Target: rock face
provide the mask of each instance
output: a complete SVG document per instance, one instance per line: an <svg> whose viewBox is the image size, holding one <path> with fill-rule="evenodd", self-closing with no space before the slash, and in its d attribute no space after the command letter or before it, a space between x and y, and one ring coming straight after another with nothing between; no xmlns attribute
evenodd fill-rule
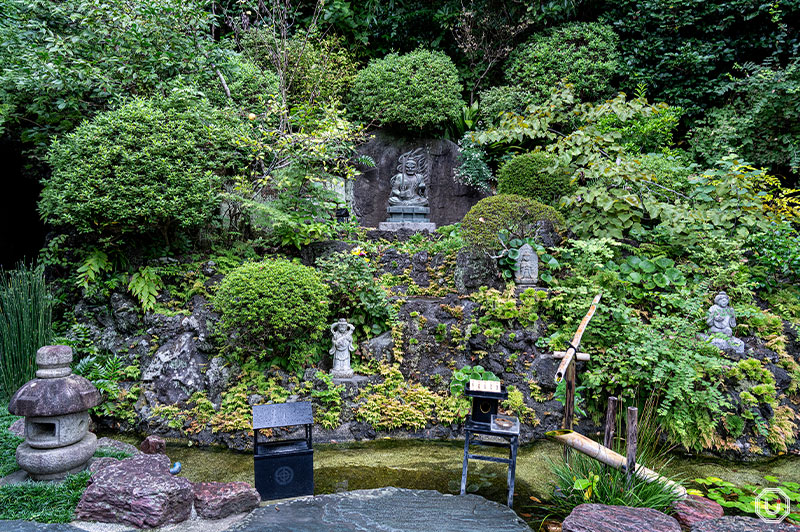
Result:
<svg viewBox="0 0 800 532"><path fill-rule="evenodd" d="M562 524L562 532L680 532L680 526L674 518L652 509L646 508L636 508L620 506L609 506L597 504L583 504L576 507Z"/></svg>
<svg viewBox="0 0 800 532"><path fill-rule="evenodd" d="M684 529L689 530L694 526L705 520L718 518L724 516L724 510L719 504L706 498L694 495L688 495L687 499L679 502L674 505L674 517Z"/></svg>
<svg viewBox="0 0 800 532"><path fill-rule="evenodd" d="M476 290L481 286L502 289L504 284L497 266L497 261L484 252L468 249L460 250L457 256L454 277L454 281L459 294L467 294Z"/></svg>
<svg viewBox="0 0 800 532"><path fill-rule="evenodd" d="M438 139L403 139L379 130L371 140L359 148L360 154L372 157L377 165L373 168L365 168L355 182L353 192L353 203L356 217L363 226L376 227L387 218L388 201L391 194L391 177L398 173L398 160L401 155L421 147L428 158L429 181L427 185L427 194L430 211L430 221L440 226L459 222L470 208L484 196L479 191L456 183L453 178L453 171L458 165L458 146L451 141Z"/></svg>
<svg viewBox="0 0 800 532"><path fill-rule="evenodd" d="M800 527L794 526L787 523L774 524L766 523L756 518L737 516L730 516L704 521L692 528L692 532L800 532Z"/></svg>
<svg viewBox="0 0 800 532"><path fill-rule="evenodd" d="M509 508L472 494L463 496L445 495L435 491L391 488L360 490L338 494L301 498L283 504L265 506L253 512L231 528L227 532L305 532L370 530L381 531L430 532L530 532L530 528Z"/></svg>
<svg viewBox="0 0 800 532"><path fill-rule="evenodd" d="M187 479L173 476L169 473L170 459L165 455L151 455L142 454L108 465L100 470L93 476L76 509L76 518L85 520L129 524L142 528L151 528L183 521L190 517L194 497L191 483Z"/></svg>
<svg viewBox="0 0 800 532"><path fill-rule="evenodd" d="M146 454L165 454L166 448L166 443L164 439L158 436L153 435L149 436L141 443L140 448L141 451Z"/></svg>
<svg viewBox="0 0 800 532"><path fill-rule="evenodd" d="M221 483L215 482L193 483L194 493L194 507L199 517L207 519L220 519L234 514L252 511L259 505L261 499L256 489L244 482Z"/></svg>

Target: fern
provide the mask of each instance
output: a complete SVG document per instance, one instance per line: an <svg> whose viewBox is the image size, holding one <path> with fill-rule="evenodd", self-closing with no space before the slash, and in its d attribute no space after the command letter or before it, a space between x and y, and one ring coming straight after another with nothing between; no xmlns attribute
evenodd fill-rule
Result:
<svg viewBox="0 0 800 532"><path fill-rule="evenodd" d="M137 298L145 312L153 310L155 306L157 296L163 285L163 281L153 268L149 267L143 267L137 272L132 275L128 288L132 295Z"/></svg>
<svg viewBox="0 0 800 532"><path fill-rule="evenodd" d="M112 270L112 265L107 254L99 249L94 249L89 255L77 271L77 278L76 285L85 290L89 290L90 285L96 282L98 277L102 272Z"/></svg>

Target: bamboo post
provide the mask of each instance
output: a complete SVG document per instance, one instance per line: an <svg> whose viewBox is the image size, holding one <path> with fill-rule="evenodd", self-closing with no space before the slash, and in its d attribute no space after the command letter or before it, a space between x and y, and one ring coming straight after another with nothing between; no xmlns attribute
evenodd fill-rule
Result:
<svg viewBox="0 0 800 532"><path fill-rule="evenodd" d="M576 365L574 361L568 366L565 381L565 393L564 416L562 422L562 428L571 430L574 422L575 399L576 381ZM569 462L569 447L565 447L563 453L565 462Z"/></svg>
<svg viewBox="0 0 800 532"><path fill-rule="evenodd" d="M604 446L608 448L613 448L613 439L615 434L617 405L618 401L616 397L610 396L608 399L608 403L605 423L604 442Z"/></svg>
<svg viewBox="0 0 800 532"><path fill-rule="evenodd" d="M599 461L616 469L624 469L626 465L626 458L620 454L581 434L570 430L547 431L546 435L564 445L581 452ZM634 474L647 482L658 481L662 482L678 496L684 499L687 495L686 489L680 485L639 464L636 468Z"/></svg>
<svg viewBox="0 0 800 532"><path fill-rule="evenodd" d="M601 298L601 294L597 294L593 300L588 312L580 324L569 347L566 351L558 368L555 375L555 382L558 383L563 379L576 353L582 337L589 322L595 313L597 305Z"/></svg>
<svg viewBox="0 0 800 532"><path fill-rule="evenodd" d="M631 485L633 475L636 468L637 435L638 429L638 409L635 407L628 407L627 412L627 431L626 450L627 454L626 459L626 469L628 486Z"/></svg>

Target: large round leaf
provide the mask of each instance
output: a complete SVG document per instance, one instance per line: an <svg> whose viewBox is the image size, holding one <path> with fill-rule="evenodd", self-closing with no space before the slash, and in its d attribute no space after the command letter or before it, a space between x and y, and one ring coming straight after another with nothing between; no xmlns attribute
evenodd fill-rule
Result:
<svg viewBox="0 0 800 532"><path fill-rule="evenodd" d="M683 277L682 273L678 270L674 268L668 268L664 273L668 278L670 281L674 283L683 278Z"/></svg>
<svg viewBox="0 0 800 532"><path fill-rule="evenodd" d="M654 260L656 265L663 270L666 270L674 266L674 261L666 257L661 257Z"/></svg>
<svg viewBox="0 0 800 532"><path fill-rule="evenodd" d="M643 260L638 264L638 268L643 272L647 273L651 273L655 271L656 267L654 263L648 260Z"/></svg>
<svg viewBox="0 0 800 532"><path fill-rule="evenodd" d="M634 267L638 265L641 261L642 260L637 257L632 255L626 258L627 262L629 265Z"/></svg>
<svg viewBox="0 0 800 532"><path fill-rule="evenodd" d="M665 274L659 272L655 274L652 278L654 283L659 287L663 289L667 287L670 283L670 281Z"/></svg>
<svg viewBox="0 0 800 532"><path fill-rule="evenodd" d="M628 280L633 283L640 283L642 280L642 275L637 272L631 272L628 276Z"/></svg>
<svg viewBox="0 0 800 532"><path fill-rule="evenodd" d="M619 270L622 275L632 273L633 269L630 265L626 263L622 263L619 267Z"/></svg>
<svg viewBox="0 0 800 532"><path fill-rule="evenodd" d="M509 259L515 260L519 257L520 253L521 252L517 249L510 249L507 255Z"/></svg>

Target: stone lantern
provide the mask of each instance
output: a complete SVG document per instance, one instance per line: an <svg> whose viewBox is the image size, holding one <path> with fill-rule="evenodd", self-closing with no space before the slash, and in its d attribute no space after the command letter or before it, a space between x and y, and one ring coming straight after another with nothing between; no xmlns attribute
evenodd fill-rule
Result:
<svg viewBox="0 0 800 532"><path fill-rule="evenodd" d="M61 480L68 474L78 472L85 468L88 461L94 454L97 446L97 437L88 430L90 420L88 410L101 402L100 394L93 384L82 376L73 375L70 367L73 357L71 348L67 346L43 346L36 354L37 371L36 378L23 385L11 398L8 409L11 414L25 417L25 441L17 447L16 458L19 466L35 480Z"/></svg>

